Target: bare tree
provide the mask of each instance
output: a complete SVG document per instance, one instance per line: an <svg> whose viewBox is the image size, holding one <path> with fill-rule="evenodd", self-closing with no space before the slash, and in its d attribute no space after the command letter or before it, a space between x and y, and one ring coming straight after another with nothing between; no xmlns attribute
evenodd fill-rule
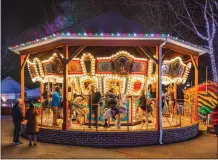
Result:
<svg viewBox="0 0 218 160"><path fill-rule="evenodd" d="M1 49L1 73L2 77L3 77L9 73L13 68L13 66L12 62L9 57L9 48L8 50L9 44L9 36L4 43L4 44Z"/></svg>
<svg viewBox="0 0 218 160"><path fill-rule="evenodd" d="M183 0L180 2L182 2L183 12L178 12L177 8L174 7L170 1L169 0L169 4L178 19L182 24L183 25L194 33L201 39L206 42L206 47L208 50L210 56L212 69L213 73L213 80L218 83L218 77L215 59L214 52L214 44L215 36L217 28L216 23L217 19L216 18L217 15L214 13L217 13L216 7L217 3L213 0L206 0L202 3L198 2L199 1L195 0L191 3L187 1ZM202 22L199 20L203 20L203 22ZM203 28L201 25L203 23ZM200 8L200 13L199 11Z"/></svg>

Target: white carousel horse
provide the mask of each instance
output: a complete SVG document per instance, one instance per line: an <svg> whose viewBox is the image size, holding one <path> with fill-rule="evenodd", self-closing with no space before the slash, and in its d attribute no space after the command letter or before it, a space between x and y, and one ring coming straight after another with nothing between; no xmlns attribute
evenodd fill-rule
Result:
<svg viewBox="0 0 218 160"><path fill-rule="evenodd" d="M70 127L72 124L72 119L76 119L82 127L83 122L84 124L84 119L85 117L88 113L88 108L84 107L82 107L83 102L83 98L81 97L76 97L73 101L73 102L70 107L72 108L68 110L70 111L67 113L71 113L69 114L70 118L69 116L70 123ZM60 117L62 120L63 116L63 108L60 112Z"/></svg>
<svg viewBox="0 0 218 160"><path fill-rule="evenodd" d="M69 113L74 116L71 118L70 117L71 121L73 117L75 119L82 125L85 117L88 113L88 108L84 107L82 107L83 103L83 98L79 96L80 97L76 97L73 101L73 103L71 107L72 113Z"/></svg>
<svg viewBox="0 0 218 160"><path fill-rule="evenodd" d="M117 109L117 112L115 116L117 117L116 120L117 120L116 124L118 129L121 127L120 120L120 115L123 114L127 114L126 105L127 102L125 98L123 98L118 105L119 105ZM110 108L106 110L103 115L103 122L105 122L105 120L109 119L113 116L113 112L112 114L113 110Z"/></svg>

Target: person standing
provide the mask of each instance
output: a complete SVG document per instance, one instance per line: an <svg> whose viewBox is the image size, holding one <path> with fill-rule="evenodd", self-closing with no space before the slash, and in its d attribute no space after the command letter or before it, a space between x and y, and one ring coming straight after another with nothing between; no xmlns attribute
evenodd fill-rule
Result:
<svg viewBox="0 0 218 160"><path fill-rule="evenodd" d="M99 92L95 92L95 90L94 85L90 84L89 87L89 128L91 128L91 122L92 114L94 114L96 125L97 128L98 126L98 106L101 99L101 93Z"/></svg>
<svg viewBox="0 0 218 160"><path fill-rule="evenodd" d="M22 99L17 99L17 103L13 106L12 111L12 117L14 126L13 139L13 143L17 145L19 144L23 144L22 143L20 140L20 134L22 126L22 122L24 119L23 114L21 110Z"/></svg>
<svg viewBox="0 0 218 160"><path fill-rule="evenodd" d="M60 93L60 88L57 86L54 93L52 95L52 102L51 106L53 113L53 126L57 126L58 125L57 122L60 104L60 100L61 102L62 97Z"/></svg>
<svg viewBox="0 0 218 160"><path fill-rule="evenodd" d="M213 110L211 115L212 121L212 123L214 127L215 131L215 134L218 138L218 105L216 105L216 106Z"/></svg>
<svg viewBox="0 0 218 160"><path fill-rule="evenodd" d="M47 85L43 93L42 92L43 101L42 105L43 103L43 108L45 109L49 107L49 99L51 96L49 92L48 86Z"/></svg>
<svg viewBox="0 0 218 160"><path fill-rule="evenodd" d="M28 134L29 144L29 146L32 146L32 141L34 141L34 145L36 145L37 133L38 135L39 130L38 126L37 119L38 114L37 113L34 109L34 104L32 103L31 102L28 110L27 110L25 118L27 121L27 123L25 133Z"/></svg>

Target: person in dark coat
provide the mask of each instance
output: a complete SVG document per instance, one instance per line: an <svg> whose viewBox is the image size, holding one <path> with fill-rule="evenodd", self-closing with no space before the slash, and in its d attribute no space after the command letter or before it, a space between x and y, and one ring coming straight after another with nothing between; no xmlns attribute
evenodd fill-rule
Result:
<svg viewBox="0 0 218 160"><path fill-rule="evenodd" d="M38 115L36 111L34 111L34 105L35 104L31 103L28 110L27 110L25 118L27 121L27 123L25 133L28 134L29 142L29 146L32 146L32 141L34 141L34 145L36 145L36 141L37 135L39 131L37 120L37 115Z"/></svg>
<svg viewBox="0 0 218 160"><path fill-rule="evenodd" d="M18 99L16 104L13 106L12 111L12 117L14 126L13 139L13 143L16 144L22 144L22 143L19 138L20 137L21 127L22 129L22 124L21 124L24 119L23 114L21 109L21 105L22 101L21 99Z"/></svg>

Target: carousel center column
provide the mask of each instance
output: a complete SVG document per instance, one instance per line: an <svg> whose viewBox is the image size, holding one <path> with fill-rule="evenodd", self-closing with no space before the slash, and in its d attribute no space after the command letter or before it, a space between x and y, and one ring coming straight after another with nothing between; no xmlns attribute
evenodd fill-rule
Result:
<svg viewBox="0 0 218 160"><path fill-rule="evenodd" d="M69 130L68 114L68 63L66 63L66 61L68 58L68 46L65 46L64 53L64 58L65 60L63 66L63 121L62 130Z"/></svg>

